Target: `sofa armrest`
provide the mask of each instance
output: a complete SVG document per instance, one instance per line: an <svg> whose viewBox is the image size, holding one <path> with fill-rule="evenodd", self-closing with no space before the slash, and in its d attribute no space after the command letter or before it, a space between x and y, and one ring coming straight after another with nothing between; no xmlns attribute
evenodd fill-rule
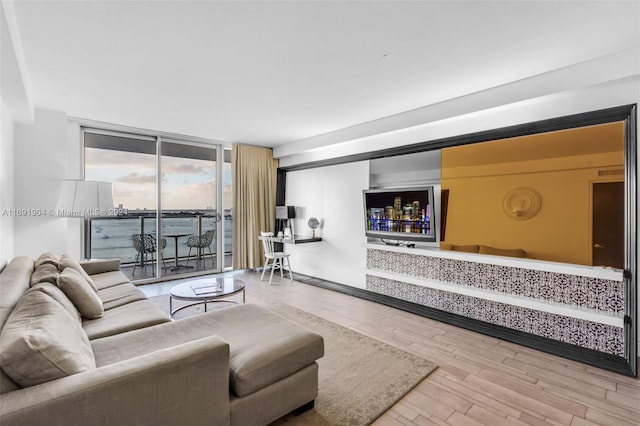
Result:
<svg viewBox="0 0 640 426"><path fill-rule="evenodd" d="M80 264L87 274L92 275L108 272L116 271L120 270L120 259L100 259L98 260L91 260L79 261Z"/></svg>
<svg viewBox="0 0 640 426"><path fill-rule="evenodd" d="M228 425L230 420L229 391L229 345L217 336L211 336L154 352L49 382L0 395L0 422L3 426L33 424L61 425L84 424L142 425L161 424L200 425Z"/></svg>

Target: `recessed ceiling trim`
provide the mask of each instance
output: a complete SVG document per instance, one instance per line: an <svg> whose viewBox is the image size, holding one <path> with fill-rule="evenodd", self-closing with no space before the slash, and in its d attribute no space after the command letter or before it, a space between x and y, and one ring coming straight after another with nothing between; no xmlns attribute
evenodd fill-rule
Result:
<svg viewBox="0 0 640 426"><path fill-rule="evenodd" d="M598 85L603 83L640 76L640 67L636 58L640 57L640 49L635 48L609 55L524 79L420 108L305 139L274 147L274 157L281 158L326 146L395 131L472 113L565 91Z"/></svg>

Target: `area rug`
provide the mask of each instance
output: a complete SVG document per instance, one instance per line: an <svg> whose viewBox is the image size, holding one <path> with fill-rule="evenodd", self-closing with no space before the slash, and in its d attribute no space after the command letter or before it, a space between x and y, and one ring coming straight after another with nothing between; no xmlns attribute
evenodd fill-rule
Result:
<svg viewBox="0 0 640 426"><path fill-rule="evenodd" d="M315 408L300 415L288 415L277 421L272 425L348 425L353 426L370 424L437 368L436 365L424 359L309 313L279 302L270 302L263 306L323 336L325 345L325 356L319 360L319 394L315 402ZM168 296L155 296L150 300L168 312ZM193 307L186 310L192 313L202 312L202 307Z"/></svg>

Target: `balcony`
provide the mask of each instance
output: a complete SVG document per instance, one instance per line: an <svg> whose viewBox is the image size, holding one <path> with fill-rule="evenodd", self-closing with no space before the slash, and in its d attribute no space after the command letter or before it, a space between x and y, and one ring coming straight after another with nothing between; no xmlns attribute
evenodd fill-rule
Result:
<svg viewBox="0 0 640 426"><path fill-rule="evenodd" d="M182 275L208 271L213 272L220 271L232 266L232 217L229 211L225 212L221 222L216 221L215 211L197 212L164 212L162 218L162 238L167 244L161 249L163 260L161 272L162 277ZM150 211L128 213L122 216L93 218L90 222L90 243L87 248L90 259L120 259L121 269L132 281L160 278L156 276L155 262L152 263L150 253L142 260L134 247L132 234L149 234L157 241L157 235L155 212ZM187 244L188 237L192 235L202 235L209 230L215 230L215 237L210 246L212 257L207 249L198 250L194 247L191 251L191 256L188 261L189 246ZM220 238L219 227L224 231L224 248L223 265L217 265L217 244L216 239ZM171 235L180 235L180 237L168 237ZM154 255L154 260L159 257Z"/></svg>

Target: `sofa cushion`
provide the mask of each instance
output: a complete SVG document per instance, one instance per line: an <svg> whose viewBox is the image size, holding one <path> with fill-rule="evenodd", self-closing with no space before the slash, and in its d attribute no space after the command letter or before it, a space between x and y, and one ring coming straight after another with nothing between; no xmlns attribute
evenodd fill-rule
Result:
<svg viewBox="0 0 640 426"><path fill-rule="evenodd" d="M216 311L221 326L213 332L229 343L231 350L230 369L230 389L238 396L244 396L263 388L305 367L324 355L324 342L321 336L279 315L255 305L248 304ZM236 309L241 306L248 308Z"/></svg>
<svg viewBox="0 0 640 426"><path fill-rule="evenodd" d="M54 253L48 252L46 253L41 254L35 262L35 266L36 268L41 265L46 264L51 264L57 268L58 268L60 257Z"/></svg>
<svg viewBox="0 0 640 426"><path fill-rule="evenodd" d="M151 326L153 325L171 321L171 318L149 300L141 300L106 310L101 318L90 320L84 320L82 326L90 340Z"/></svg>
<svg viewBox="0 0 640 426"><path fill-rule="evenodd" d="M104 312L103 304L97 293L90 284L86 281L84 277L73 268L67 267L63 271L58 278L57 285L73 303L83 317L89 319L101 318Z"/></svg>
<svg viewBox="0 0 640 426"><path fill-rule="evenodd" d="M211 335L218 335L230 345L231 356L230 387L237 396L244 396L282 379L312 363L324 355L324 344L321 336L303 327L259 306L251 304L242 304L143 329L91 341L98 367Z"/></svg>
<svg viewBox="0 0 640 426"><path fill-rule="evenodd" d="M7 393L20 388L15 382L8 377L0 367L0 394ZM10 315L13 309L7 308L0 308L0 324L4 324L6 320Z"/></svg>
<svg viewBox="0 0 640 426"><path fill-rule="evenodd" d="M448 243L440 243L440 249L444 250L448 250L462 252L474 253L478 253L479 252L480 246L476 244L468 245L459 245Z"/></svg>
<svg viewBox="0 0 640 426"><path fill-rule="evenodd" d="M82 267L90 276L101 273L108 272L116 271L120 271L120 259L91 259L89 260L84 260L79 262Z"/></svg>
<svg viewBox="0 0 640 426"><path fill-rule="evenodd" d="M129 303L141 300L146 300L147 298L145 294L134 285L130 283L125 283L98 290L98 296L102 300L105 311Z"/></svg>
<svg viewBox="0 0 640 426"><path fill-rule="evenodd" d="M478 253L479 251L479 245L476 244L472 245L458 245L454 244L452 248L453 251L463 252L474 253Z"/></svg>
<svg viewBox="0 0 640 426"><path fill-rule="evenodd" d="M34 270L30 280L30 285L32 286L40 282L48 282L52 284L56 284L58 276L60 275L60 270L55 266L49 263L44 263L39 266L35 267L35 270Z"/></svg>
<svg viewBox="0 0 640 426"><path fill-rule="evenodd" d="M32 287L32 291L40 291L48 295L62 305L69 314L79 322L81 321L81 317L79 312L73 303L65 294L59 287L50 283L45 282L39 283Z"/></svg>
<svg viewBox="0 0 640 426"><path fill-rule="evenodd" d="M0 369L0 394L8 393L13 391L16 390L20 389L20 386L18 386L2 369Z"/></svg>
<svg viewBox="0 0 640 426"><path fill-rule="evenodd" d="M104 289L125 283L129 283L130 281L125 274L118 270L118 271L107 272L96 274L91 276L98 290Z"/></svg>
<svg viewBox="0 0 640 426"><path fill-rule="evenodd" d="M82 276L91 286L96 292L98 289L92 279L86 272L82 267L79 262L75 260L75 259L63 254L60 259L59 266L59 270L63 271L64 269L68 268L72 268Z"/></svg>
<svg viewBox="0 0 640 426"><path fill-rule="evenodd" d="M488 246L480 245L479 252L480 254L484 254L504 256L513 257L524 258L528 257L526 251L522 249L504 249L496 248Z"/></svg>
<svg viewBox="0 0 640 426"><path fill-rule="evenodd" d="M20 300L0 333L0 365L5 373L20 386L27 387L95 368L95 362L89 341L80 324L57 302L44 292L29 290Z"/></svg>

